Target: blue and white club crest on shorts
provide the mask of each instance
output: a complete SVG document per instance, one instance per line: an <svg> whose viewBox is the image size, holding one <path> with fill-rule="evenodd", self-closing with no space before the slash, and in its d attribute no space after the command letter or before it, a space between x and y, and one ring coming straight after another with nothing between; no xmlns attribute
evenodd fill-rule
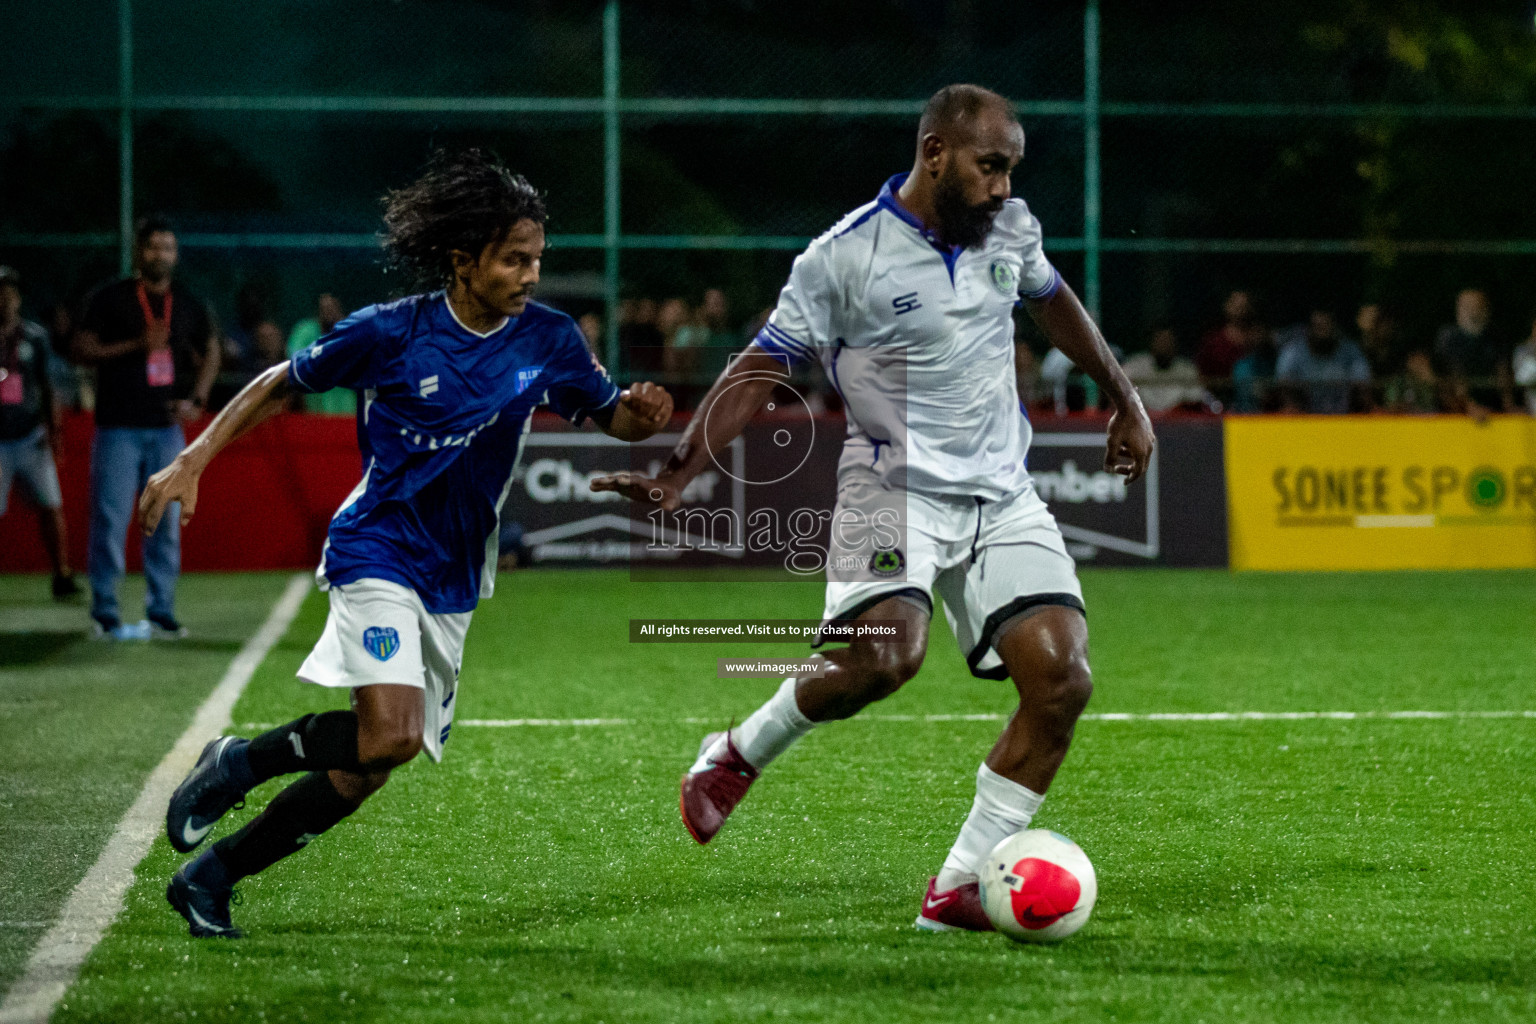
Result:
<svg viewBox="0 0 1536 1024"><path fill-rule="evenodd" d="M369 654L381 661L388 661L400 648L399 633L392 627L381 627L376 626L365 629L362 639L363 645Z"/></svg>

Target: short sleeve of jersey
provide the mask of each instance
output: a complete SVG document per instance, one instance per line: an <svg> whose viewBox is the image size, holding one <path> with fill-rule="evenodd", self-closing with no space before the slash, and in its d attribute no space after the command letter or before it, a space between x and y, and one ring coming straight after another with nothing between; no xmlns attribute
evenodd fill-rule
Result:
<svg viewBox="0 0 1536 1024"><path fill-rule="evenodd" d="M547 391L549 408L578 426L589 417L618 403L620 391L596 357L591 353L577 328L570 324L560 340L555 361L555 379Z"/></svg>
<svg viewBox="0 0 1536 1024"><path fill-rule="evenodd" d="M1020 293L1025 298L1037 301L1044 301L1053 297L1061 287L1062 282L1059 274L1043 252L1043 229L1038 219L1026 207L1024 211L1024 222L1021 233L1021 248L1022 264L1019 286Z"/></svg>
<svg viewBox="0 0 1536 1024"><path fill-rule="evenodd" d="M378 361L380 341L375 307L369 307L347 317L309 347L293 355L290 361L289 377L294 386L303 393L318 393L337 388L360 390L372 385Z"/></svg>
<svg viewBox="0 0 1536 1024"><path fill-rule="evenodd" d="M759 348L772 354L785 356L792 363L814 360L818 351L830 346L834 283L829 249L825 242L818 241L797 257L769 320L753 341Z"/></svg>

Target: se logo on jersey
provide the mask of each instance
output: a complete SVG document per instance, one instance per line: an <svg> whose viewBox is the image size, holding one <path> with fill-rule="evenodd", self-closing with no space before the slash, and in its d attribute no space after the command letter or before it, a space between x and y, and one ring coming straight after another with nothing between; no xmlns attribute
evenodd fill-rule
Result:
<svg viewBox="0 0 1536 1024"><path fill-rule="evenodd" d="M400 644L398 631L392 627L376 627L367 628L363 633L362 642L367 652L379 661L387 661L399 650Z"/></svg>

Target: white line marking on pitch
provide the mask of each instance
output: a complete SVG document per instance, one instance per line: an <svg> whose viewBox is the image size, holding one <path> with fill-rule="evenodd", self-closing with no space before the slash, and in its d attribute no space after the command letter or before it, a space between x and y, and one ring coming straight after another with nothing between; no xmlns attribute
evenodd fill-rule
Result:
<svg viewBox="0 0 1536 1024"><path fill-rule="evenodd" d="M87 957L123 908L124 894L133 881L135 868L147 853L155 837L163 831L165 808L175 787L189 771L206 742L229 726L232 709L252 675L294 619L309 589L312 576L306 573L293 576L260 629L245 643L214 690L197 710L192 722L148 778L134 803L118 824L105 849L69 897L58 919L39 941L22 974L0 1005L0 1024L45 1024Z"/></svg>
<svg viewBox="0 0 1536 1024"><path fill-rule="evenodd" d="M1536 710L1448 711L1420 710L1387 711L1210 712L1206 713L1103 713L1082 715L1081 721L1120 722L1232 722L1257 721L1349 720L1536 719ZM510 718L506 719L466 719L458 722L461 726L498 728L552 726L623 726L640 724L643 720L628 718ZM1005 721L1008 716L1000 713L973 713L967 714L892 715L871 714L857 716L854 720L897 722ZM653 724L719 725L719 718L689 718L654 720ZM246 723L250 727L259 727L264 723Z"/></svg>

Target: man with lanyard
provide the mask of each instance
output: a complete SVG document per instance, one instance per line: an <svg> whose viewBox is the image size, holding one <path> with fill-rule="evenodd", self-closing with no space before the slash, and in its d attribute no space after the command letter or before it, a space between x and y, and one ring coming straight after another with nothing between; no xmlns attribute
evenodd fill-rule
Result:
<svg viewBox="0 0 1536 1024"><path fill-rule="evenodd" d="M147 621L125 625L118 606L117 586L125 570L125 533L133 516L136 495L152 474L167 466L186 445L181 425L201 413L219 366L219 348L205 306L172 278L178 261L177 239L169 223L156 217L140 221L135 234L135 274L101 288L91 296L73 347L76 360L97 370L96 435L92 450L89 572L92 590L91 614L98 636L119 640L186 635L174 613L175 586L180 566L178 517L172 515L169 527L145 539L143 551L147 588Z"/></svg>
<svg viewBox="0 0 1536 1024"><path fill-rule="evenodd" d="M49 373L49 336L41 326L20 317L21 297L19 276L12 268L0 266L0 516L4 515L14 477L24 481L40 513L39 522L53 570L52 593L56 600L66 600L80 592L68 564L65 520L62 509L62 498L54 457L57 446L59 419Z"/></svg>

